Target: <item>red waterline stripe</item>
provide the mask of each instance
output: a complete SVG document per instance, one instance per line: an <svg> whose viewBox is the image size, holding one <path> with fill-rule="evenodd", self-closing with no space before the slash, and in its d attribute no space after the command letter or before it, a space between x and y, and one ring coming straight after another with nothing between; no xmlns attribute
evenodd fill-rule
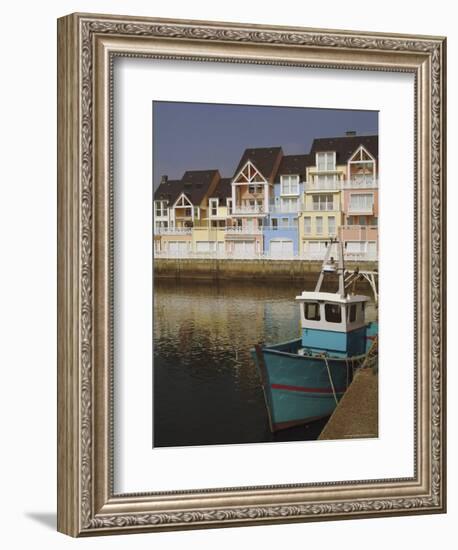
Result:
<svg viewBox="0 0 458 550"><path fill-rule="evenodd" d="M333 393L332 389L320 388L305 387L288 385L278 384L271 384L271 388L274 389L303 392L312 393L331 394ZM346 389L337 389L335 393L344 393Z"/></svg>

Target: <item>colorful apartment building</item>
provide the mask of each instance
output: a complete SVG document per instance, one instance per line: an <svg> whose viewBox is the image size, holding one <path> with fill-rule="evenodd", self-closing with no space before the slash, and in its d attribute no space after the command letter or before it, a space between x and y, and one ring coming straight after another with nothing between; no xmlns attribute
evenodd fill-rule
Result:
<svg viewBox="0 0 458 550"><path fill-rule="evenodd" d="M284 155L281 147L251 148L244 151L231 178L221 178L219 170L186 171L181 180L170 180L164 175L154 195L154 233L155 253L159 255L184 256L201 255L234 258L286 258L323 259L330 238L340 237L345 244L347 258L377 260L378 184L378 136L358 136L351 132L342 137L314 139L310 153L297 155Z"/></svg>

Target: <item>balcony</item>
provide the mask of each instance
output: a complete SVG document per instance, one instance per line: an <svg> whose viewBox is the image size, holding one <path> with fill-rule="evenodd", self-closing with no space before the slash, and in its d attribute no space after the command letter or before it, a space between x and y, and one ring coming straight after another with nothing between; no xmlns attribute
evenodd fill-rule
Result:
<svg viewBox="0 0 458 550"><path fill-rule="evenodd" d="M269 213L272 214L288 214L292 213L297 215L301 208L301 203L298 201L295 207L282 205L281 204L277 205L271 204L269 207Z"/></svg>
<svg viewBox="0 0 458 550"><path fill-rule="evenodd" d="M232 236L245 235L258 235L262 234L262 228L256 227L258 228L242 227L226 227L224 230L225 232L228 237Z"/></svg>
<svg viewBox="0 0 458 550"><path fill-rule="evenodd" d="M178 227L176 228L158 228L154 230L154 234L157 235L191 235L192 233L193 228L183 227Z"/></svg>
<svg viewBox="0 0 458 550"><path fill-rule="evenodd" d="M378 188L378 178L350 178L352 179L341 182L343 189L373 189Z"/></svg>
<svg viewBox="0 0 458 550"><path fill-rule="evenodd" d="M265 214L266 212L264 205L235 205L232 210L232 215L248 215Z"/></svg>
<svg viewBox="0 0 458 550"><path fill-rule="evenodd" d="M333 181L321 181L305 182L305 192L318 191L339 191L342 187L342 181L337 180Z"/></svg>
<svg viewBox="0 0 458 550"><path fill-rule="evenodd" d="M371 205L355 205L349 204L348 207L347 211L349 214L358 215L372 215L374 212L374 208L373 204Z"/></svg>
<svg viewBox="0 0 458 550"><path fill-rule="evenodd" d="M335 211L339 210L339 209L338 205L335 205L334 202L323 202L319 203L314 203L312 204L312 208L308 210L310 210L319 212L330 211Z"/></svg>

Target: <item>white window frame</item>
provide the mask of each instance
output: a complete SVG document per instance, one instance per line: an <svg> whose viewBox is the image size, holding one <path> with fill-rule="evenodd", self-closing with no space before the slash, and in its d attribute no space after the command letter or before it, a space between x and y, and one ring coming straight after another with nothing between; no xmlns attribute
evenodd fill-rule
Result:
<svg viewBox="0 0 458 550"><path fill-rule="evenodd" d="M232 198L227 198L226 201L226 205L228 210L228 214L232 214L233 209Z"/></svg>
<svg viewBox="0 0 458 550"><path fill-rule="evenodd" d="M374 193L350 193L348 209L349 213L354 213L371 214L374 209ZM366 204L366 205L361 204L364 202L360 197L369 197L370 205ZM354 205L353 202L356 202L360 204ZM354 198L358 197L359 201Z"/></svg>
<svg viewBox="0 0 458 550"><path fill-rule="evenodd" d="M310 235L312 232L312 220L311 216L305 216L304 219L304 226L303 224L304 230L304 234L306 235Z"/></svg>
<svg viewBox="0 0 458 550"><path fill-rule="evenodd" d="M322 216L316 216L315 219L315 233L318 235L322 235L324 227L322 226L324 225ZM319 227L318 220L320 220L320 229L319 231Z"/></svg>
<svg viewBox="0 0 458 550"><path fill-rule="evenodd" d="M316 194L312 195L312 206L314 211L335 211L335 201L334 194L329 194ZM331 201L328 201L329 197L331 197ZM318 207L315 206L318 205Z"/></svg>
<svg viewBox="0 0 458 550"><path fill-rule="evenodd" d="M336 151L324 151L322 152L316 152L316 167L318 172L335 171L336 169ZM321 159L325 159L323 163Z"/></svg>
<svg viewBox="0 0 458 550"><path fill-rule="evenodd" d="M328 216L327 220L328 224L328 234L331 235L336 235L337 226L336 223L336 216ZM331 226L330 221L333 220L333 226L331 229Z"/></svg>
<svg viewBox="0 0 458 550"><path fill-rule="evenodd" d="M299 175L282 175L280 178L280 191L282 195L286 195L297 196L300 194L300 180Z"/></svg>
<svg viewBox="0 0 458 550"><path fill-rule="evenodd" d="M218 216L219 200L218 198L210 198L209 200L210 218ZM216 209L216 213L214 215L213 213L213 209Z"/></svg>

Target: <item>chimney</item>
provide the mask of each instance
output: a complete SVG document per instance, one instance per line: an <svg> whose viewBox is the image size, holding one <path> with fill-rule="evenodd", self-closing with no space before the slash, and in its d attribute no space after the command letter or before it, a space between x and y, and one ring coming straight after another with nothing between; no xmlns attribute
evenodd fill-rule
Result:
<svg viewBox="0 0 458 550"><path fill-rule="evenodd" d="M168 179L168 176L166 175L162 175L161 178L160 182L161 184L166 183L167 183Z"/></svg>
<svg viewBox="0 0 458 550"><path fill-rule="evenodd" d="M356 134L357 134L355 130L347 130L345 133L346 136L348 137L352 136L356 136Z"/></svg>

